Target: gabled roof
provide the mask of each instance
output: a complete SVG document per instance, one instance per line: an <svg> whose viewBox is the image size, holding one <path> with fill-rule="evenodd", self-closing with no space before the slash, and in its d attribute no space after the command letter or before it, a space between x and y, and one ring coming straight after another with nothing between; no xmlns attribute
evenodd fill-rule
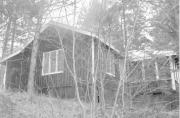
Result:
<svg viewBox="0 0 180 118"><path fill-rule="evenodd" d="M21 51L22 53L24 49L33 42L33 39L29 40L31 41L28 41L26 45L18 51L4 58L0 61L0 63L2 63L7 60L10 59L10 58L15 56L21 53Z"/></svg>
<svg viewBox="0 0 180 118"><path fill-rule="evenodd" d="M42 28L40 32L42 32L49 27L52 26L58 27L66 29L79 33L92 37L100 40L101 42L110 47L110 48L118 53L119 53L119 50L117 49L111 44L107 41L105 41L102 37L98 36L91 32L90 32L80 29L75 28L72 26L60 23L53 21L51 21L48 23L43 27Z"/></svg>
<svg viewBox="0 0 180 118"><path fill-rule="evenodd" d="M94 34L90 32L75 28L71 26L56 22L52 21L50 21L50 22L42 26L41 31L40 29L40 33L41 33L47 29L48 27L52 27L52 26L54 27L61 28L73 31L79 33L92 37L98 39L104 44L109 47L118 54L119 54L119 50L115 48L112 44L110 44L102 38L101 38ZM6 57L0 61L0 63L2 63L11 58L12 57L13 57L21 53L26 47L32 43L34 39L31 39L25 46L18 51Z"/></svg>
<svg viewBox="0 0 180 118"><path fill-rule="evenodd" d="M152 59L154 57L166 57L170 56L177 55L174 51L170 50L163 50L159 51L155 50L150 51L138 50L132 50L128 52L129 54L129 58L133 61L140 61L146 59L144 60Z"/></svg>

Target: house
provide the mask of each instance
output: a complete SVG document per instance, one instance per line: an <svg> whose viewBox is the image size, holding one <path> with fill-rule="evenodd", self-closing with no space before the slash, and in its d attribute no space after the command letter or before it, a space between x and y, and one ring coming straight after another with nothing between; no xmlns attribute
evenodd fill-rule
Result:
<svg viewBox="0 0 180 118"><path fill-rule="evenodd" d="M78 84L79 88L80 96L88 97L91 93L92 78L93 72L97 79L103 79L105 74L105 77L110 77L117 78L119 74L119 61L123 59L123 58L119 53L113 46L103 39L98 37L92 33L77 29L66 25L51 21L42 27L40 32L39 45L38 56L36 60L37 62L35 74L35 90L39 93L49 94L53 96L64 98L74 98L75 94L75 85L73 77L73 35L75 38L75 48L74 52L75 62L75 68L78 80ZM33 40L31 40L19 51L3 59L0 63L6 66L6 70L3 82L5 89L16 89L27 90L28 77L30 68L30 59L31 57ZM98 92L101 87L96 87ZM100 82L96 85L100 86Z"/></svg>
<svg viewBox="0 0 180 118"><path fill-rule="evenodd" d="M132 89L129 89L132 94L134 103L132 104L139 104L140 108L141 107L143 106L140 104L145 104L145 107L147 103L149 107L150 107L158 105L163 105L166 110L173 110L178 108L179 104L179 90L180 78L179 63L179 59L178 55L174 52L169 50L157 51L146 51L140 50L136 51L134 50L130 52L129 53L130 57L129 72L133 70L135 71L129 76L128 81L129 81L127 86Z"/></svg>
<svg viewBox="0 0 180 118"><path fill-rule="evenodd" d="M145 52L141 50L138 51L134 50L129 52L130 58L131 61L130 62L131 64L129 65L133 67L139 62L138 69L136 69L136 72L139 68L139 77L137 77L142 79L140 80L146 80L150 81L155 80L172 80L172 86L174 90L175 88L175 83L179 83L180 82L179 69L179 59L178 55L174 52L169 50L159 51L153 51ZM144 72L144 76L143 78L143 74ZM130 68L132 67L128 67ZM134 79L134 76L133 77Z"/></svg>

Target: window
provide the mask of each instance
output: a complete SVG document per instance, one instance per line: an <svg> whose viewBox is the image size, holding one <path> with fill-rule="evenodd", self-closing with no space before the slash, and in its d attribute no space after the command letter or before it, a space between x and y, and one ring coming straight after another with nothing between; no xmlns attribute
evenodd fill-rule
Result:
<svg viewBox="0 0 180 118"><path fill-rule="evenodd" d="M115 62L114 55L109 52L107 59L107 62L106 73L110 75L115 76Z"/></svg>
<svg viewBox="0 0 180 118"><path fill-rule="evenodd" d="M51 74L62 73L64 69L64 59L63 50L61 49L57 50L55 50L48 52L44 52L43 54L42 69L42 75L47 75Z"/></svg>

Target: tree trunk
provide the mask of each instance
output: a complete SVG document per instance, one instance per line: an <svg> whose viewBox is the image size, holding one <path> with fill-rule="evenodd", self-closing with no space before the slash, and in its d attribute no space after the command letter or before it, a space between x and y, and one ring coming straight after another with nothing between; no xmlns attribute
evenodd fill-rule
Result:
<svg viewBox="0 0 180 118"><path fill-rule="evenodd" d="M39 17L38 20L36 28L35 36L34 38L32 50L31 57L30 69L28 81L28 92L31 96L33 95L35 91L34 86L34 81L36 66L37 59L37 55L39 47L39 38L41 25L40 23L41 21Z"/></svg>
<svg viewBox="0 0 180 118"><path fill-rule="evenodd" d="M110 118L114 118L115 110L117 107L117 103L119 96L121 86L122 88L122 93L121 97L122 103L122 107L121 118L124 118L124 114L125 102L124 93L125 95L125 80L127 77L127 73L126 75L127 67L126 69L127 65L128 49L129 49L128 40L126 34L127 36L126 22L125 24L126 14L125 15L126 7L126 2L125 4L124 0L122 0L122 14L123 22L121 22L123 26L123 39L125 42L124 46L125 48L125 55L124 59L123 70L120 76L120 81L119 79L117 90L115 94L115 98L112 109L111 116Z"/></svg>
<svg viewBox="0 0 180 118"><path fill-rule="evenodd" d="M9 40L9 31L10 33L11 24L12 20L11 17L10 17L8 22L6 31L4 40L3 45L2 53L2 57L3 59L6 53L8 40Z"/></svg>
<svg viewBox="0 0 180 118"><path fill-rule="evenodd" d="M1 57L4 58L6 53L8 40L9 38L9 34L11 26L11 19L10 17L8 22L6 31L4 41L3 42L2 53ZM1 65L0 66L0 76L4 74L2 72L3 70L3 69ZM0 80L0 83L3 83L4 80ZM3 86L3 84L0 85Z"/></svg>
<svg viewBox="0 0 180 118"><path fill-rule="evenodd" d="M12 35L11 46L10 50L11 54L13 53L14 43L15 38L14 40L15 36L16 30L16 18L14 18L13 23L13 30Z"/></svg>

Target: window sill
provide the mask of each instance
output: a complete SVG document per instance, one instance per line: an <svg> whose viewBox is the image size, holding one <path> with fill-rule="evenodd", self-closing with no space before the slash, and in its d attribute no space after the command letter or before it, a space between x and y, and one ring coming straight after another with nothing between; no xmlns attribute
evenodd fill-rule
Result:
<svg viewBox="0 0 180 118"><path fill-rule="evenodd" d="M115 74L110 73L106 72L106 74L110 76L115 77Z"/></svg>
<svg viewBox="0 0 180 118"><path fill-rule="evenodd" d="M64 71L58 71L60 72L55 72L43 74L41 75L44 76L56 74L64 73Z"/></svg>

